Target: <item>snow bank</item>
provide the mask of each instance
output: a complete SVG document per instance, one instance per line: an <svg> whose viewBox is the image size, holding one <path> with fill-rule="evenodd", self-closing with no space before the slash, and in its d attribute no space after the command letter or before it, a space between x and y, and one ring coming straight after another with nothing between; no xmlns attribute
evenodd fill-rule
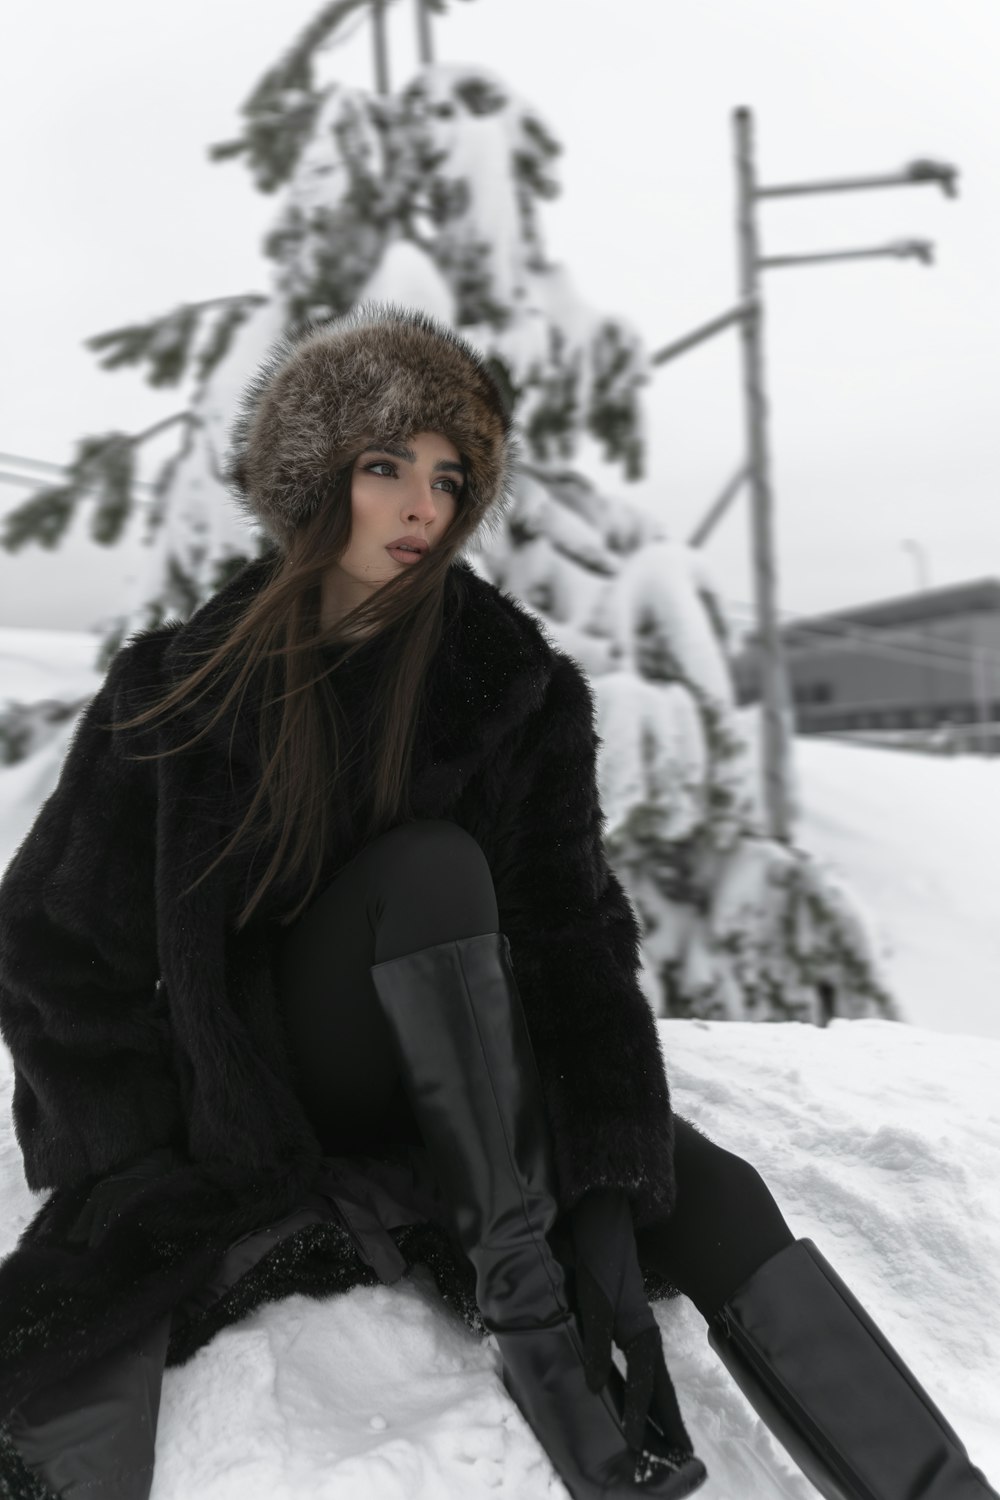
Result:
<svg viewBox="0 0 1000 1500"><path fill-rule="evenodd" d="M99 637L88 632L26 628L0 628L0 717L14 703L30 705L83 702L98 690L104 676L93 667L100 645ZM31 826L43 801L53 790L78 718L73 717L47 727L36 749L12 765L0 765L0 874Z"/></svg>
<svg viewBox="0 0 1000 1500"><path fill-rule="evenodd" d="M58 701L74 699L99 689L103 674L95 670L94 665L101 643L98 634L84 631L25 627L0 627L0 701L46 698Z"/></svg>
<svg viewBox="0 0 1000 1500"><path fill-rule="evenodd" d="M797 835L803 846L842 871L873 922L884 949L886 972L905 1019L935 1029L1000 1037L1000 759L971 756L944 757L801 738L795 743L803 814Z"/></svg>
<svg viewBox="0 0 1000 1500"><path fill-rule="evenodd" d="M1000 1388L1000 1105L995 1101L1000 1042L863 1019L836 1022L824 1031L804 1024L660 1022L676 1106L719 1142L755 1163L773 1190L795 1234L813 1238L909 1362L994 1484L1000 1476L1000 1433L995 1392ZM186 1366L165 1375L153 1500L473 1500L554 1500L565 1493L497 1378L496 1354L441 1308L429 1279L422 1272L395 1288L362 1289L321 1303L297 1296L263 1309L219 1335ZM755 1416L707 1345L703 1321L686 1299L657 1305L669 1361L692 1435L711 1475L703 1500L812 1500L815 1494ZM0 1252L6 1252L34 1208L9 1124L9 1065L0 1058L0 1192L3 1204Z"/></svg>

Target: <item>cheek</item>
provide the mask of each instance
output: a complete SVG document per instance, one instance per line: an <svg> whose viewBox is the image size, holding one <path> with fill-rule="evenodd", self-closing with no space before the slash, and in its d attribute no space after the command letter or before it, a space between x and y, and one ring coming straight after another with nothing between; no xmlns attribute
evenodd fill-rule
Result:
<svg viewBox="0 0 1000 1500"><path fill-rule="evenodd" d="M359 527L364 528L371 523L379 521L384 510L384 501L377 488L366 475L355 479L352 486L352 523L355 528Z"/></svg>

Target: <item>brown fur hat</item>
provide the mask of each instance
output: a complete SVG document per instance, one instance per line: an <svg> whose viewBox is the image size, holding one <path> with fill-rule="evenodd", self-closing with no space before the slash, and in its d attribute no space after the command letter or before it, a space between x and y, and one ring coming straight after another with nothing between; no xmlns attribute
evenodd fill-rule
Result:
<svg viewBox="0 0 1000 1500"><path fill-rule="evenodd" d="M333 472L374 442L397 442L423 431L442 431L455 444L467 469L467 535L487 520L494 528L512 501L511 472L517 454L509 406L482 356L455 331L423 311L368 300L341 317L278 340L241 395L224 474L239 507L283 549L296 528L324 502Z"/></svg>

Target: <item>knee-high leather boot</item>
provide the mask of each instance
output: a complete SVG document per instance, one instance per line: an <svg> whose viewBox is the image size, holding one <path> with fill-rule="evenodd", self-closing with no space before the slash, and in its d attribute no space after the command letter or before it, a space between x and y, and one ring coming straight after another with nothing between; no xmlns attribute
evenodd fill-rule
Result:
<svg viewBox="0 0 1000 1500"><path fill-rule="evenodd" d="M971 1462L961 1440L853 1294L811 1240L801 1238L769 1258L729 1298L709 1324L708 1339L749 1402L826 1500L999 1500L983 1474Z"/></svg>
<svg viewBox="0 0 1000 1500"><path fill-rule="evenodd" d="M374 985L396 1042L403 1084L454 1215L457 1237L475 1269L478 1306L501 1351L504 1383L575 1500L636 1500L639 1495L675 1500L694 1492L707 1477L703 1463L648 1424L642 1455L627 1447L619 1397L610 1383L595 1393L588 1388L579 1325L569 1300L563 1269L548 1240L558 1212L550 1142L538 1074L505 935L495 932L447 942L371 966Z"/></svg>

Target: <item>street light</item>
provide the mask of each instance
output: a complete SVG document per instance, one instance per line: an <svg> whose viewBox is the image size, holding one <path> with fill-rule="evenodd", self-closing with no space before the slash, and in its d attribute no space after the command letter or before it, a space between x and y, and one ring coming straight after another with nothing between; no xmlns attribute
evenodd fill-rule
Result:
<svg viewBox="0 0 1000 1500"><path fill-rule="evenodd" d="M761 273L776 268L883 257L934 265L934 243L917 238L895 239L879 245L793 255L760 255L755 207L761 199L936 183L946 197L957 198L958 169L953 164L925 157L912 160L893 173L763 185L757 183L751 110L742 106L734 111L738 190L737 213L740 295L737 305L652 354L651 361L655 366L673 359L730 327L739 327L743 350L747 455L689 538L690 546L702 545L745 485L750 490L754 579L760 659L763 720L763 772L767 829L772 836L787 842L790 838L789 784L790 730L793 716L778 615L773 513L768 446L768 411L763 364L764 303L761 291ZM930 586L926 558L916 542L906 541L922 568L922 587Z"/></svg>
<svg viewBox="0 0 1000 1500"><path fill-rule="evenodd" d="M930 589L930 571L926 551L921 543L913 539L904 539L901 543L902 549L912 552L917 569L918 588L922 590Z"/></svg>

